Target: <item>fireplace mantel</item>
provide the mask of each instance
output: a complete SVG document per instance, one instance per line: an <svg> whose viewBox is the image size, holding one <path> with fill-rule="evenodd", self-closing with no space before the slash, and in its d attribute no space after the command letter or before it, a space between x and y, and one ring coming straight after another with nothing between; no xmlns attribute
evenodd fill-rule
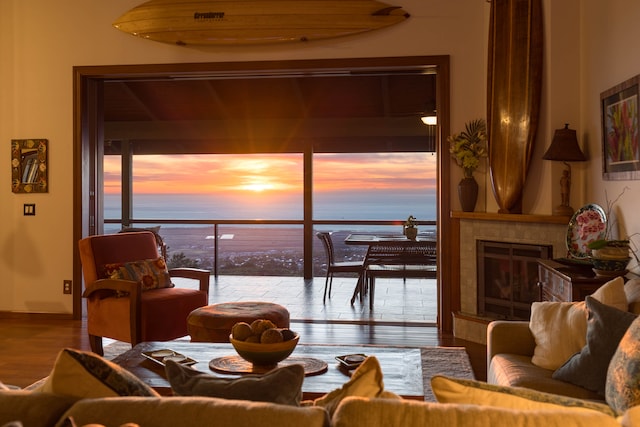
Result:
<svg viewBox="0 0 640 427"><path fill-rule="evenodd" d="M568 225L570 221L571 217L567 216L546 215L526 214L506 214L482 212L471 212L451 211L451 218L471 220L496 221L518 222L527 223L556 224Z"/></svg>

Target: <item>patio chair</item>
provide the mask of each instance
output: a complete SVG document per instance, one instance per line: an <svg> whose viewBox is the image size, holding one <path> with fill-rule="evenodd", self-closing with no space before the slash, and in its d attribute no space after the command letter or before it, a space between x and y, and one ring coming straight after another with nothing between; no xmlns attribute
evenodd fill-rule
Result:
<svg viewBox="0 0 640 427"><path fill-rule="evenodd" d="M156 239L151 231L95 235L81 239L78 244L85 285L83 297L87 299L87 326L92 351L103 356L102 336L136 345L143 341L167 341L188 335L187 318L191 311L208 304L208 297L210 272L206 270L182 268L168 270L164 261L160 256ZM181 277L198 280L197 289L176 287L171 281L170 277Z"/></svg>
<svg viewBox="0 0 640 427"><path fill-rule="evenodd" d="M333 277L335 273L358 273L358 277L357 288L364 282L364 276L365 268L364 261L344 261L336 262L333 244L330 232L318 232L316 235L322 242L324 246L327 259L327 268L323 298L323 303L326 303L327 289L329 298L331 298L332 283Z"/></svg>

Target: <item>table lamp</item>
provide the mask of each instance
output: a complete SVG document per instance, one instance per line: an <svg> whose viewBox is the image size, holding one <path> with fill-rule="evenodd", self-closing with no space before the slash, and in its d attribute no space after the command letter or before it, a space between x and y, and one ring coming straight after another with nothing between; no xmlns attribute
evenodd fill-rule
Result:
<svg viewBox="0 0 640 427"><path fill-rule="evenodd" d="M571 174L571 165L567 162L576 161L586 161L586 157L581 150L578 144L575 130L570 129L566 123L564 128L555 131L551 145L542 158L546 160L562 161L568 168L564 170L560 181L561 195L561 204L553 209L553 215L573 216L574 211L570 204Z"/></svg>

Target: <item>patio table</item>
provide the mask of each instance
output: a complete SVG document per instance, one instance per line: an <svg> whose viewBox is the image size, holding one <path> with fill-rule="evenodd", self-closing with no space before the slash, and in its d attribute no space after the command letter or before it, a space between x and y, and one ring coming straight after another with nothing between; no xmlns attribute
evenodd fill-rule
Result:
<svg viewBox="0 0 640 427"><path fill-rule="evenodd" d="M371 310L373 306L375 283L375 277L397 277L405 279L409 277L430 278L436 278L436 241L431 238L419 235L414 241L403 235L390 235L364 234L354 233L347 236L344 244L351 245L367 245L368 249L364 260L365 272L363 280L358 281L351 300L352 306L358 294L362 302L364 294L369 293Z"/></svg>

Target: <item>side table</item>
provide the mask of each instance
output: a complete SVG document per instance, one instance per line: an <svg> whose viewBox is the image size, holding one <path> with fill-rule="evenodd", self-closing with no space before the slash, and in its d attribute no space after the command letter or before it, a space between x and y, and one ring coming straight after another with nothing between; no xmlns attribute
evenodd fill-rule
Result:
<svg viewBox="0 0 640 427"><path fill-rule="evenodd" d="M541 301L553 301L562 302L581 301L596 290L603 284L614 278L613 277L601 276L597 276L593 271L591 265L573 264L566 264L560 263L551 259L538 259L538 272L539 276L538 283L541 293Z"/></svg>

